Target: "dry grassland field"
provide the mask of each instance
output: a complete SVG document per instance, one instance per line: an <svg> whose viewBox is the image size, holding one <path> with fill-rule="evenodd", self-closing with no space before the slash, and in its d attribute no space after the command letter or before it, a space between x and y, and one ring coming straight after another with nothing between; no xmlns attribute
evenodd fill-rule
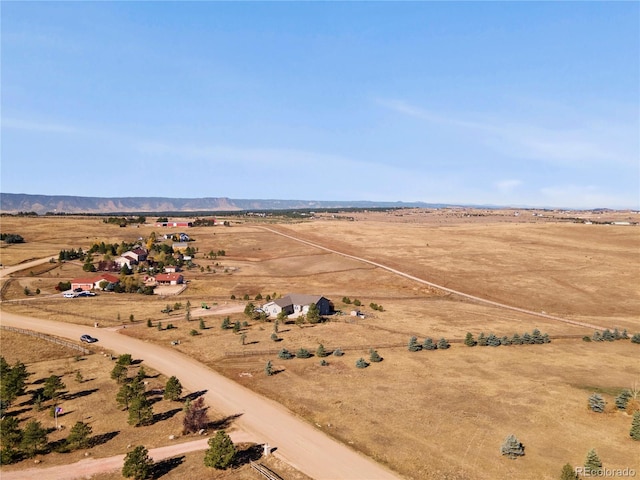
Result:
<svg viewBox="0 0 640 480"><path fill-rule="evenodd" d="M62 321L105 327L128 325L121 333L170 347L172 341L181 340L175 347L248 387L278 401L320 429L385 464L405 478L417 479L557 479L564 464L582 466L588 451L594 447L606 468L632 468L640 477L640 445L630 439L631 413L615 409L614 398L624 389L640 387L640 346L624 339L612 342L584 342L582 336L592 336L596 327L640 332L640 226L573 223L567 219L579 215L590 221L638 222L638 215L630 212L572 213L481 211L448 209L328 214L297 222L279 218L230 217L231 226L164 230L151 224L124 228L106 224L96 217L40 218L2 217L2 232L22 234L27 243L1 247L4 268L32 259L56 257L61 249L89 248L92 242L132 242L151 234L184 231L194 239L196 267L183 271L188 288L178 296L99 293L96 297L67 299L54 289L58 282L86 275L80 262L48 263L12 274L2 290L3 310ZM274 323L248 319L242 312L249 298L284 295L291 292L324 295L343 313L316 325L279 324L277 343L271 339ZM467 332L512 336L537 329L551 337L551 344L469 348L462 343ZM357 258L383 265L438 285L496 302L587 324L580 326L471 300L402 276ZM326 356L327 366L320 366L320 358L279 360L279 349L315 351L320 343L329 351L341 347L344 357ZM451 349L408 352L409 337L448 338ZM526 455L514 461L500 455L501 442L512 432L524 444ZM594 413L586 407L589 395L599 391L608 403L605 413ZM369 348L375 348L384 360L361 370L354 366L357 358L369 359ZM190 455L175 470L176 478L197 478ZM225 316L233 322L249 322L238 333L220 328ZM364 318L350 316L355 306L342 301L359 299ZM271 359L278 374L266 377L263 367ZM174 324L175 329L158 331L157 322ZM211 260L204 255L221 250L226 254ZM78 363L101 362L99 354ZM24 287L41 294L25 297ZM167 314L160 311L168 305L178 308ZM193 322L185 320L188 301ZM277 232L326 248L302 243ZM372 310L371 303L383 306L383 311Z"/></svg>

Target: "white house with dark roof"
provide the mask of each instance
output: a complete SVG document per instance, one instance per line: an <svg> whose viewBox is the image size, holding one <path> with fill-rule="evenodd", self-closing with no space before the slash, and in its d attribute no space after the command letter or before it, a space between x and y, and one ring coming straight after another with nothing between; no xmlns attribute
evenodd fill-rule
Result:
<svg viewBox="0 0 640 480"><path fill-rule="evenodd" d="M292 293L262 305L262 310L270 316L276 316L283 311L288 315L294 315L307 314L310 304L315 304L318 308L320 315L329 315L331 312L331 303L327 298L320 295L316 295L296 294Z"/></svg>

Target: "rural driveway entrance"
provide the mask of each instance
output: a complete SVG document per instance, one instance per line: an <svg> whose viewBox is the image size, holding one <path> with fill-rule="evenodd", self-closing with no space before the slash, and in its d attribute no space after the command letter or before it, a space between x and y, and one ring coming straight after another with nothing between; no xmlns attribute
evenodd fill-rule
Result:
<svg viewBox="0 0 640 480"><path fill-rule="evenodd" d="M375 480L396 479L400 477L367 457L338 442L296 416L281 405L257 394L208 368L196 361L174 350L145 342L104 329L94 330L83 326L28 317L2 312L0 316L0 324L28 329L75 340L88 331L99 338L97 346L112 350L118 354L129 353L165 375L178 377L185 388L191 392L206 390L205 399L208 404L225 416L238 416L233 425L245 432L257 443L267 443L277 448L278 457L315 480Z"/></svg>

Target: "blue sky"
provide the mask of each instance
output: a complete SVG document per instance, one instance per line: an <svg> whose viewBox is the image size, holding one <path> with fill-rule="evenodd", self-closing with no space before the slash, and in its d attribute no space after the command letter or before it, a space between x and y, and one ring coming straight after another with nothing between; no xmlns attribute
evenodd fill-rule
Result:
<svg viewBox="0 0 640 480"><path fill-rule="evenodd" d="M212 197L280 199L409 201L588 208L640 208L640 3L639 2L238 2L2 2L2 101L1 192L115 197L124 196Z"/></svg>

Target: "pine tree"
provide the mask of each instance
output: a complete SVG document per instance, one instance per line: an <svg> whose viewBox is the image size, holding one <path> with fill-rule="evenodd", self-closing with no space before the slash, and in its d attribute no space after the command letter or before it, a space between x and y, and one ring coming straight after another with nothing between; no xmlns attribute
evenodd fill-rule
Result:
<svg viewBox="0 0 640 480"><path fill-rule="evenodd" d="M164 394L163 398L174 401L178 401L182 394L182 386L178 378L172 375L166 382Z"/></svg>
<svg viewBox="0 0 640 480"><path fill-rule="evenodd" d="M355 364L357 368L365 368L369 366L369 365L361 356L356 362L356 364Z"/></svg>
<svg viewBox="0 0 640 480"><path fill-rule="evenodd" d="M304 348L300 348L296 353L296 357L299 358L303 358L303 359L311 357L311 353L306 349Z"/></svg>
<svg viewBox="0 0 640 480"><path fill-rule="evenodd" d="M382 361L382 357L378 354L376 350L372 349L370 349L370 361L373 363L378 363Z"/></svg>
<svg viewBox="0 0 640 480"><path fill-rule="evenodd" d="M344 353L340 348L336 348L333 352L333 355L339 357L343 356L344 354Z"/></svg>
<svg viewBox="0 0 640 480"><path fill-rule="evenodd" d="M414 336L410 338L408 345L408 350L412 352L415 352L420 350L421 348L417 341L417 337Z"/></svg>
<svg viewBox="0 0 640 480"><path fill-rule="evenodd" d="M136 426L150 425L153 421L153 410L151 404L144 395L138 395L132 398L130 402L128 423L131 425Z"/></svg>
<svg viewBox="0 0 640 480"><path fill-rule="evenodd" d="M443 350L447 349L451 346L443 336L438 342L437 344L437 348Z"/></svg>
<svg viewBox="0 0 640 480"><path fill-rule="evenodd" d="M73 449L85 448L89 446L89 442L92 431L92 427L89 425L81 421L77 421L71 429L69 435L66 440L67 445Z"/></svg>
<svg viewBox="0 0 640 480"><path fill-rule="evenodd" d="M225 330L230 328L230 319L229 317L225 317L222 322L221 325L221 329Z"/></svg>
<svg viewBox="0 0 640 480"><path fill-rule="evenodd" d="M560 480L579 480L579 478L574 469L571 465L567 463L562 468Z"/></svg>
<svg viewBox="0 0 640 480"><path fill-rule="evenodd" d="M640 411L635 411L633 415L633 418L630 431L630 435L633 440L640 441Z"/></svg>
<svg viewBox="0 0 640 480"><path fill-rule="evenodd" d="M487 336L486 343L489 346L495 347L500 346L501 342L495 334L491 333Z"/></svg>
<svg viewBox="0 0 640 480"><path fill-rule="evenodd" d="M605 409L606 402L602 396L594 392L588 399L589 408L593 411L597 413L603 413Z"/></svg>
<svg viewBox="0 0 640 480"><path fill-rule="evenodd" d="M423 343L422 348L425 350L433 350L437 348L437 347L433 342L433 341L430 337L426 337Z"/></svg>
<svg viewBox="0 0 640 480"><path fill-rule="evenodd" d="M37 453L45 448L47 444L47 431L38 420L30 420L25 426L22 435L20 446L21 450L29 457L33 457Z"/></svg>
<svg viewBox="0 0 640 480"><path fill-rule="evenodd" d="M471 332L467 332L464 342L466 346L471 347L475 346L477 342L475 341L473 336Z"/></svg>
<svg viewBox="0 0 640 480"><path fill-rule="evenodd" d="M0 421L0 441L3 450L7 448L13 450L17 449L20 443L22 436L22 432L19 427L19 420L14 416L4 416ZM6 462L2 462L3 465Z"/></svg>
<svg viewBox="0 0 640 480"><path fill-rule="evenodd" d="M268 376L272 376L274 373L272 362L270 360L266 362L265 369L265 374Z"/></svg>
<svg viewBox="0 0 640 480"><path fill-rule="evenodd" d="M206 328L206 326L204 320L201 318L199 322L199 329L201 330L205 330Z"/></svg>
<svg viewBox="0 0 640 480"><path fill-rule="evenodd" d="M208 442L209 447L205 454L204 462L205 466L220 469L227 469L232 463L236 454L236 448L229 436L224 431L219 430L214 437L210 438Z"/></svg>
<svg viewBox="0 0 640 480"><path fill-rule="evenodd" d="M320 358L326 357L327 355L326 351L323 345L324 344L319 344L319 345L316 351L316 356Z"/></svg>
<svg viewBox="0 0 640 480"><path fill-rule="evenodd" d="M126 366L118 363L116 363L116 364L112 370L111 374L111 378L122 384L126 381L127 377L128 371Z"/></svg>
<svg viewBox="0 0 640 480"><path fill-rule="evenodd" d="M127 453L124 460L124 464L122 470L122 476L128 478L132 477L136 480L144 480L150 476L154 463L148 454L148 450L143 446L136 446L133 450Z"/></svg>
<svg viewBox="0 0 640 480"><path fill-rule="evenodd" d="M519 456L524 456L524 446L517 439L515 435L511 434L506 438L501 447L501 451L502 455L506 455L511 459L515 459Z"/></svg>
<svg viewBox="0 0 640 480"><path fill-rule="evenodd" d="M584 466L585 468L585 472L589 474L597 474L602 468L602 463L595 450L596 449L591 449L588 453L585 462Z"/></svg>
<svg viewBox="0 0 640 480"><path fill-rule="evenodd" d="M294 356L286 349L284 348L279 352L278 357L281 359L290 359Z"/></svg>
<svg viewBox="0 0 640 480"><path fill-rule="evenodd" d="M44 386L43 395L46 399L54 399L58 397L61 390L67 387L57 375L52 375L46 379Z"/></svg>
<svg viewBox="0 0 640 480"><path fill-rule="evenodd" d="M479 336L478 335L477 345L480 346L487 346L487 340L484 334L484 332L481 332Z"/></svg>
<svg viewBox="0 0 640 480"><path fill-rule="evenodd" d="M621 410L625 410L628 403L631 398L632 398L632 394L629 390L625 389L616 397L615 402L617 408Z"/></svg>

